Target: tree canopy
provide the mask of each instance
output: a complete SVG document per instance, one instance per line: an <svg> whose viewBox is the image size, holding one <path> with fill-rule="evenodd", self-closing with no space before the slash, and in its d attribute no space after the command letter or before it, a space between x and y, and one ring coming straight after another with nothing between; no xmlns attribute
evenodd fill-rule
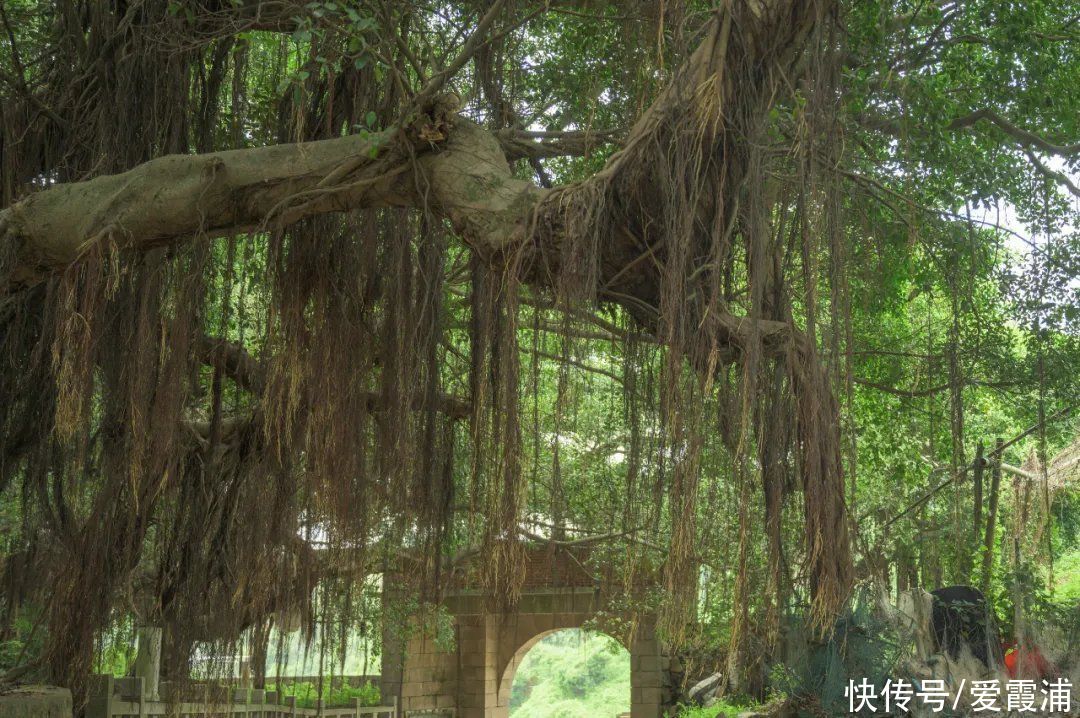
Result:
<svg viewBox="0 0 1080 718"><path fill-rule="evenodd" d="M1054 590L1053 560L1080 552L1080 504L1068 481L1052 481L1051 457L1070 441L1080 356L1075 252L1080 168L1080 6L1073 0L755 0L705 1L511 0L0 0L0 550L3 560L0 635L21 647L9 665L81 691L115 628L133 621L166 627L166 666L180 674L199 643L265 635L289 613L357 618L371 574L408 567L410 601L434 606L462 565L478 565L484 585L511 605L521 589L524 546L585 544L625 581L631 610L657 612L669 642L721 650L735 673L750 676L778 644L783 618L796 610L825 632L863 578L899 586L970 582L995 591L1009 571ZM632 591L642 574L661 577L656 596ZM995 548L1006 533L1024 549L1015 556Z"/></svg>

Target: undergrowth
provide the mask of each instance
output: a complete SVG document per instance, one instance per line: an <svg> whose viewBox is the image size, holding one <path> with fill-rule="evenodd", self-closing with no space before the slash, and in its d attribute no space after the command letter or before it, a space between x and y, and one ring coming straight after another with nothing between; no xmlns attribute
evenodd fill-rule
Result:
<svg viewBox="0 0 1080 718"><path fill-rule="evenodd" d="M368 681L358 687L347 685L332 687L324 685L322 694L325 707L342 706L350 706L358 697L362 706L375 706L381 704L381 697L379 687ZM282 685L281 691L284 696L296 696L297 707L314 708L319 697L318 687L314 682L306 681ZM266 691L273 691L277 689L275 684L267 683Z"/></svg>

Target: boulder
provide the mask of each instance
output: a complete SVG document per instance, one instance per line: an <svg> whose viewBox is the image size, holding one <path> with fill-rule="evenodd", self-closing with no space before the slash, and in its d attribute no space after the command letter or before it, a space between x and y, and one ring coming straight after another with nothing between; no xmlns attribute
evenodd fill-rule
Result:
<svg viewBox="0 0 1080 718"><path fill-rule="evenodd" d="M716 694L723 685L723 673L717 672L700 681L690 688L687 695L691 702L697 705L706 705L710 699L714 698Z"/></svg>

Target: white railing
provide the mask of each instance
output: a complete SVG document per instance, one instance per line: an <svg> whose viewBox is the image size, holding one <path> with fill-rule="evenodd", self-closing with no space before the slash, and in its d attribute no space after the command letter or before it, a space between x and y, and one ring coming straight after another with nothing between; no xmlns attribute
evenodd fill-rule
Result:
<svg viewBox="0 0 1080 718"><path fill-rule="evenodd" d="M139 677L118 679L111 676L97 676L86 710L86 718L148 718L159 716L173 718L221 718L237 716L256 718L399 718L396 697L389 706L361 706L358 698L349 706L319 706L311 708L297 706L296 696L282 696L277 692L258 689L232 689L227 692L227 700L220 698L213 700L171 702L156 700L144 694L143 679Z"/></svg>

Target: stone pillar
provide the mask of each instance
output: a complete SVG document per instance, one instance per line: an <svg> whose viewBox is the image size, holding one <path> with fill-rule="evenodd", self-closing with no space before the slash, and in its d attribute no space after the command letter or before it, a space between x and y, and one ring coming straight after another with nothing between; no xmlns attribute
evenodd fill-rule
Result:
<svg viewBox="0 0 1080 718"><path fill-rule="evenodd" d="M135 676L143 679L143 698L155 701L159 700L159 686L161 659L162 628L154 626L143 626L138 629L138 644L135 665Z"/></svg>
<svg viewBox="0 0 1080 718"><path fill-rule="evenodd" d="M383 573L380 624L381 635L380 674L380 691L382 703L387 706L393 698L401 705L404 673L405 649L405 641L404 637L405 627L398 619L398 613L395 609L394 601L402 599L400 593L391 588L396 581L392 573Z"/></svg>
<svg viewBox="0 0 1080 718"><path fill-rule="evenodd" d="M500 650L507 617L502 614L488 614L483 617L484 629L484 638L482 683L477 684L478 689L482 684L484 716L491 718L508 718L508 706L501 706L499 700L499 690L502 677L500 672L501 664Z"/></svg>
<svg viewBox="0 0 1080 718"><path fill-rule="evenodd" d="M473 614L458 617L458 655L459 667L457 694L460 718L489 718L497 700L497 684L493 681L496 670L496 659L493 644L496 619L492 616Z"/></svg>
<svg viewBox="0 0 1080 718"><path fill-rule="evenodd" d="M631 646L631 718L660 718L663 700L664 680L663 672L664 668L660 641L656 638L654 626L644 622L639 628Z"/></svg>
<svg viewBox="0 0 1080 718"><path fill-rule="evenodd" d="M404 642L400 630L388 629L384 626L382 632L382 646L380 659L381 665L379 685L381 697L384 705L388 705L391 699L401 700L405 657Z"/></svg>

